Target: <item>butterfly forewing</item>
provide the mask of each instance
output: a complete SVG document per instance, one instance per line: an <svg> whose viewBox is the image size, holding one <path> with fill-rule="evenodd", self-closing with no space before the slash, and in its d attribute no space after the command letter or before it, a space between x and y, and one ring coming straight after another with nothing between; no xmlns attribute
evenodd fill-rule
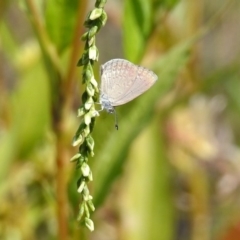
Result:
<svg viewBox="0 0 240 240"><path fill-rule="evenodd" d="M134 81L137 74L137 70L136 66L129 62L125 60L119 59L115 59L108 62L102 66L101 91L107 95L109 100L113 102L117 99L121 98L126 91L130 88Z"/></svg>
<svg viewBox="0 0 240 240"><path fill-rule="evenodd" d="M157 78L156 74L149 70L143 67L137 66L133 64L126 60L120 59L116 59L109 61L102 66L101 71L101 92L105 94L108 98L112 106L117 106L125 103L130 101L140 95L147 90L156 82Z"/></svg>
<svg viewBox="0 0 240 240"><path fill-rule="evenodd" d="M156 74L155 74L151 71L143 67L136 66L138 69L137 75L130 88L121 96L117 99L115 99L113 107L114 106L116 106L121 105L130 101L137 97L146 91L155 83L158 78Z"/></svg>

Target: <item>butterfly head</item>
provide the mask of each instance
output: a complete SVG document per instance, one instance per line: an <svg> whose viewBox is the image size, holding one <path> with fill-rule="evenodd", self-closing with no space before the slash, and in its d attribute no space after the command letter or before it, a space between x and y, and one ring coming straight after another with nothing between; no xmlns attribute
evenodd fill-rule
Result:
<svg viewBox="0 0 240 240"><path fill-rule="evenodd" d="M115 110L111 103L106 95L107 94L101 93L100 98L100 103L103 109L106 109L107 112L112 114L113 112L114 114Z"/></svg>

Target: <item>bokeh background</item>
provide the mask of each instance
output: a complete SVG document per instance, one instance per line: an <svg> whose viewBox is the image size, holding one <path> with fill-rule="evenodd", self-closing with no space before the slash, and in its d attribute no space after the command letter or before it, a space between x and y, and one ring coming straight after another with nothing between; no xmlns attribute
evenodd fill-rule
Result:
<svg viewBox="0 0 240 240"><path fill-rule="evenodd" d="M95 144L95 155L90 161L94 179L90 186L97 210L93 216L95 231L91 233L76 221L80 197L77 193L77 180L82 173L69 160L78 150L70 145L81 120L76 117L84 87L81 83L81 68L75 67L83 49L83 42L79 39L85 30L83 24L88 12L94 8L94 1L66 0L0 0L0 239L9 240L47 239L138 240L240 240L240 234L240 65L240 0L108 0L105 7L108 17L107 24L98 32L96 45L99 49L99 61L95 66L95 77L99 82L99 65L113 58L123 58L152 69L159 76L159 80L151 90L132 102L117 108L119 123L119 132L114 129L114 117L104 112L97 118L93 133Z"/></svg>

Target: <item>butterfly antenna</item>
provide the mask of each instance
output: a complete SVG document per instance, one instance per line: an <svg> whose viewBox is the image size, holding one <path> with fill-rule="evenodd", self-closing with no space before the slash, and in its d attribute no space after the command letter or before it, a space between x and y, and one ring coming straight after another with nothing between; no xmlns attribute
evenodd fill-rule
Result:
<svg viewBox="0 0 240 240"><path fill-rule="evenodd" d="M114 110L115 122L115 127L117 131L118 129L118 122L117 113L115 109Z"/></svg>

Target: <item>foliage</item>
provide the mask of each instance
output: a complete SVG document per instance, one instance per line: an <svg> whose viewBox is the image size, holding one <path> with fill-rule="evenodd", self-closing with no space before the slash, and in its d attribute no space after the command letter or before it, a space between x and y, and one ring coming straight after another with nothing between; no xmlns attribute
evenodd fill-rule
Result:
<svg viewBox="0 0 240 240"><path fill-rule="evenodd" d="M240 4L237 0L213 1L165 0L86 1L46 0L27 0L11 1L0 1L0 181L0 239L7 239L138 239L195 239L206 240L210 239L233 240L239 238L239 203L240 140L239 115L240 106L239 87L240 36L238 26ZM119 130L114 130L113 117L102 111L97 119L97 86L95 79L99 80L98 52L101 63L109 51L112 58L122 57L150 68L160 77L153 88L134 101L118 108ZM94 179L84 192L90 190L96 210L94 215L95 231L90 234L77 220L82 201L78 191L82 186L81 181L92 180L91 171ZM88 213L89 209L85 208L85 224L92 230L93 226ZM76 129L74 144L86 142L77 150L70 145ZM96 104L90 109L84 108L91 98ZM84 147L88 146L88 152L81 151ZM77 168L70 160L77 161ZM79 161L84 154L84 161Z"/></svg>

